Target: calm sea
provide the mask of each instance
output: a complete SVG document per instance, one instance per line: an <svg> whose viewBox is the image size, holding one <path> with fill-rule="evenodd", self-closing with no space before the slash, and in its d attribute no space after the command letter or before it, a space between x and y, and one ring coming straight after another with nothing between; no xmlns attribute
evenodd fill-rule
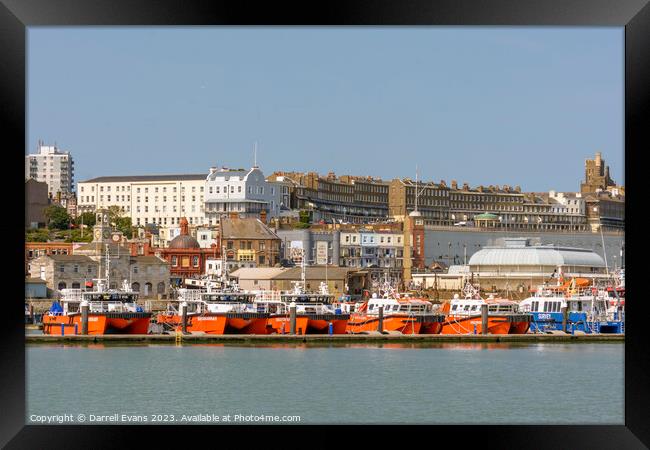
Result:
<svg viewBox="0 0 650 450"><path fill-rule="evenodd" d="M236 346L207 344L178 347L171 345L27 345L27 423L133 423L173 423L177 424L254 423L367 424L380 423L443 424L624 424L624 344L473 344L424 345L406 344L315 346L310 345Z"/></svg>

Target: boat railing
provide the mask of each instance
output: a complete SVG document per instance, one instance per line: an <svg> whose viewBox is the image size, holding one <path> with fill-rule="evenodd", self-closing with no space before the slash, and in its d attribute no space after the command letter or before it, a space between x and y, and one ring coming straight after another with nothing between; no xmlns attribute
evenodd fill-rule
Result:
<svg viewBox="0 0 650 450"><path fill-rule="evenodd" d="M255 302L272 301L281 301L282 299L280 291L267 290L263 290L256 293Z"/></svg>
<svg viewBox="0 0 650 450"><path fill-rule="evenodd" d="M89 311L94 312L131 312L135 310L135 306L131 306L122 302L116 301L99 301L101 302L94 301L90 301L89 304Z"/></svg>
<svg viewBox="0 0 650 450"><path fill-rule="evenodd" d="M78 302L80 302L83 298L83 293L84 291L80 289L63 289L60 291L61 295L61 299L65 301Z"/></svg>

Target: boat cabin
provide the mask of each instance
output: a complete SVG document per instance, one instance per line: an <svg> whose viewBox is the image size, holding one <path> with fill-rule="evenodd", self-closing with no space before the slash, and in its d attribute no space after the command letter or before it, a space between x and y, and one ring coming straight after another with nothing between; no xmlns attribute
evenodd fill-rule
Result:
<svg viewBox="0 0 650 450"><path fill-rule="evenodd" d="M414 299L373 298L372 298L368 301L368 305L366 310L367 314L374 315L379 314L379 307L383 307L383 315L394 314L405 314L409 315L431 313L433 312L433 307L432 303L424 300Z"/></svg>
<svg viewBox="0 0 650 450"><path fill-rule="evenodd" d="M571 297L567 298L561 297L531 297L524 300L520 303L520 308L525 312L541 312L546 313L561 312L563 307L567 307L568 312L605 313L608 309L608 300L602 297L584 296L579 297Z"/></svg>

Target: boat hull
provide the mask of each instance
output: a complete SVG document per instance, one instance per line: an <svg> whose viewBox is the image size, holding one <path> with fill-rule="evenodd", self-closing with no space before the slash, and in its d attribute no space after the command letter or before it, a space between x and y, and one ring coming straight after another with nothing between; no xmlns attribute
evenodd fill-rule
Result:
<svg viewBox="0 0 650 450"><path fill-rule="evenodd" d="M419 334L422 327L423 323L418 321L416 317L403 315L391 315L382 318L382 327L383 331L390 332L396 331L405 334ZM349 333L354 334L372 331L378 331L379 324L379 320L377 316L360 314L352 314L345 330Z"/></svg>
<svg viewBox="0 0 650 450"><path fill-rule="evenodd" d="M89 313L88 318L88 334L93 335L116 334L147 334L151 316L151 313L141 312L133 313ZM82 333L82 319L80 314L72 315L43 315L43 333L50 335L73 335Z"/></svg>
<svg viewBox="0 0 650 450"><path fill-rule="evenodd" d="M532 320L530 327L531 332L538 333L543 333L555 331L564 331L568 333L580 332L588 334L600 333L601 334L623 334L625 330L624 320L596 321L590 321L584 312L569 312L566 322L566 331L563 326L563 313L531 312Z"/></svg>
<svg viewBox="0 0 650 450"><path fill-rule="evenodd" d="M329 334L329 324L332 323L332 334L346 334L346 327L350 316L346 314L298 314L296 317L296 334L302 335L309 334ZM282 314L269 317L267 324L267 334L289 334L291 330L291 323L290 316Z"/></svg>
<svg viewBox="0 0 650 450"><path fill-rule="evenodd" d="M258 313L219 313L209 314L191 315L187 316L187 323L186 328L188 333L221 335L226 334L266 334L266 322L269 315ZM179 330L182 325L182 317L176 314L172 315L160 314L157 318L158 323L167 324Z"/></svg>
<svg viewBox="0 0 650 450"><path fill-rule="evenodd" d="M474 316L448 316L442 327L441 334L482 334L483 330L482 323L482 319L480 315ZM494 317L488 316L487 333L490 334L509 334L511 326L511 322L504 317Z"/></svg>

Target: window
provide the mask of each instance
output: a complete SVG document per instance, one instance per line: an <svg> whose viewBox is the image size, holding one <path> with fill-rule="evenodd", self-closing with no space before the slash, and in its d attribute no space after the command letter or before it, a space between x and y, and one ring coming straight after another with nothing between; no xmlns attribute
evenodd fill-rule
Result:
<svg viewBox="0 0 650 450"><path fill-rule="evenodd" d="M59 269L60 273L64 273L65 271L65 267L62 263L60 266L59 264Z"/></svg>
<svg viewBox="0 0 650 450"><path fill-rule="evenodd" d="M172 266L176 267L178 265L177 256L172 256L171 260Z"/></svg>
<svg viewBox="0 0 650 450"><path fill-rule="evenodd" d="M197 256L193 256L193 265L194 267L198 267L199 265L199 257Z"/></svg>

